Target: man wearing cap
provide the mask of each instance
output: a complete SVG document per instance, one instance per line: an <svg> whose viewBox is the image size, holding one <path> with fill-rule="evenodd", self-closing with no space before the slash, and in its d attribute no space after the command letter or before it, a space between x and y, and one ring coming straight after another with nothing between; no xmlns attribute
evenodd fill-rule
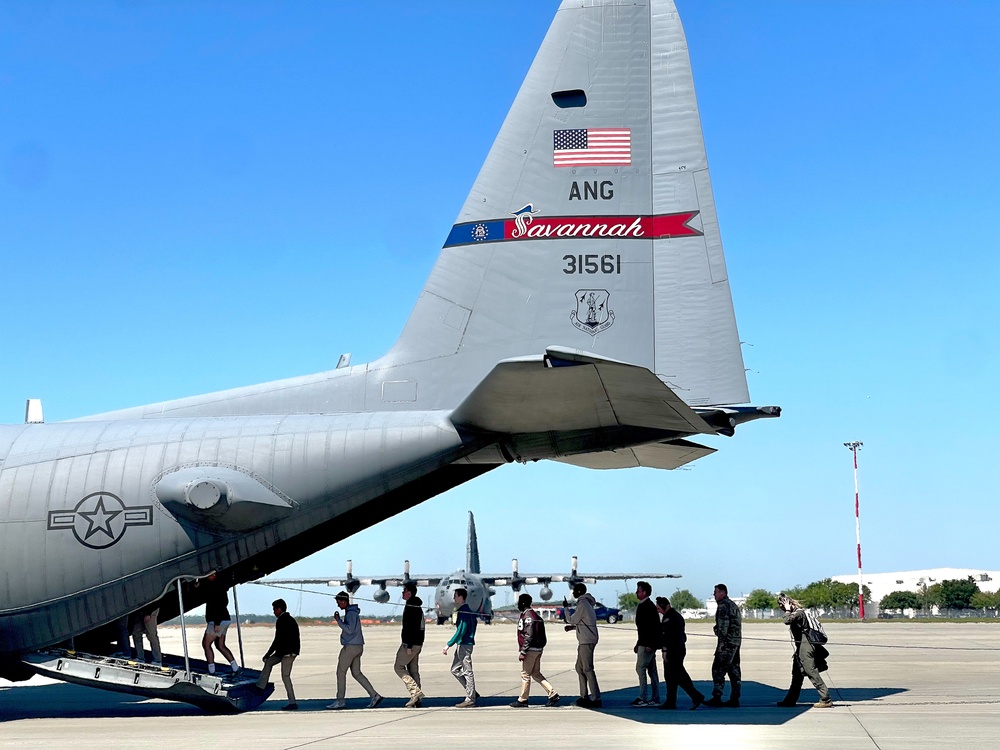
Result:
<svg viewBox="0 0 1000 750"><path fill-rule="evenodd" d="M594 667L594 653L598 640L597 621L594 607L596 600L587 591L586 584L576 583L573 589L573 595L577 600L575 611L568 617L565 629L569 631L575 630L578 642L578 656L575 667L579 680L581 698L576 701L576 705L586 708L601 708L603 705ZM563 599L563 615L565 620L569 604Z"/></svg>
<svg viewBox="0 0 1000 750"><path fill-rule="evenodd" d="M326 707L330 709L343 709L346 705L345 701L346 691L346 674L349 669L353 677L369 695L370 701L367 708L376 708L383 699L375 690L361 670L361 659L364 648L364 642L360 619L360 610L358 606L350 603L350 596L346 591L340 591L335 598L337 606L344 611L343 619L338 611L334 613L334 619L341 628L340 638L342 646L338 661L337 672L337 700Z"/></svg>

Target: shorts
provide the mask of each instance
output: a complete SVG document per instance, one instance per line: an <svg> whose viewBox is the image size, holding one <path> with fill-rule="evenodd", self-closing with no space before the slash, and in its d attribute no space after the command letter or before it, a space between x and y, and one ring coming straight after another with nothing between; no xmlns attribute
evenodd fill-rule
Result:
<svg viewBox="0 0 1000 750"><path fill-rule="evenodd" d="M230 620L219 622L219 631L216 635L214 627L216 623L212 622L207 623L205 634L208 635L215 635L219 637L225 636L229 626L232 624Z"/></svg>

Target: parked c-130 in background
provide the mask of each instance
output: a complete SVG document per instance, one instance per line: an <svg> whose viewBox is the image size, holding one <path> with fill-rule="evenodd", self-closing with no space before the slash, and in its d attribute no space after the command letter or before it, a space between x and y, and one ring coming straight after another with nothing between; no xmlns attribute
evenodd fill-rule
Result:
<svg viewBox="0 0 1000 750"><path fill-rule="evenodd" d="M496 595L495 586L510 586L515 593L519 593L528 585L539 585L538 598L545 603L553 597L551 583L566 583L571 591L576 583L596 583L600 581L617 581L680 578L678 574L640 572L634 573L594 573L582 575L578 572L576 556L571 557L570 574L552 573L523 574L519 572L517 558L512 559L512 571L503 573L484 573L481 568L474 515L469 511L465 567L448 574L410 574L409 561L405 560L403 576L378 576L354 577L352 560L347 561L346 575L342 577L275 579L264 579L255 583L283 588L292 586L319 585L346 589L352 595L362 586L377 586L372 598L375 603L385 604L390 601L389 587L402 587L408 584L435 588L433 610L438 625L444 624L452 615L456 608L454 594L459 588L466 591L466 603L487 625L493 618L492 596Z"/></svg>
<svg viewBox="0 0 1000 750"><path fill-rule="evenodd" d="M395 346L379 360L322 373L46 425L30 415L24 425L0 426L0 676L15 680L29 677L28 654L88 633L163 597L161 620L177 613L177 598L166 596L178 580L220 571L237 583L256 579L507 462L549 459L597 469L644 466L671 470L714 451L687 438L732 433L741 422L780 415L779 408L746 406L749 398L683 29L672 0L636 4L563 2Z"/></svg>

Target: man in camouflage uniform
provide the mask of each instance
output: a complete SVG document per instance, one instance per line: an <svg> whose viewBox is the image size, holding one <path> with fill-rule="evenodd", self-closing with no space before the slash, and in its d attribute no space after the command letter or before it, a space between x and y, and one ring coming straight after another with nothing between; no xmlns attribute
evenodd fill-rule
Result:
<svg viewBox="0 0 1000 750"><path fill-rule="evenodd" d="M740 651L742 636L742 623L739 608L729 597L726 585L720 583L715 586L714 597L717 603L716 622L714 629L718 641L712 666L713 692L712 698L705 703L706 706L721 707L738 707L741 690ZM727 673L730 679L731 689L730 700L723 702L722 697Z"/></svg>

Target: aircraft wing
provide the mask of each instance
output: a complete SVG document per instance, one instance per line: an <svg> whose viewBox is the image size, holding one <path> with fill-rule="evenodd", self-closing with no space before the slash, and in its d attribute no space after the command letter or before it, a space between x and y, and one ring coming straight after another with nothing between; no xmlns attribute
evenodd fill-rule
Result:
<svg viewBox="0 0 1000 750"><path fill-rule="evenodd" d="M492 585L507 586L516 582L522 585L530 585L545 584L553 582L568 582L573 583L580 582L593 584L605 580L632 580L655 579L682 578L681 574L647 573L610 573L581 575L577 574L533 574L515 577L508 573L502 574L488 574L480 576L483 582Z"/></svg>
<svg viewBox="0 0 1000 750"><path fill-rule="evenodd" d="M626 448L557 458L553 460L560 462L591 469L611 469L641 467L664 469L675 469L697 459L715 452L715 449L682 439L677 439Z"/></svg>
<svg viewBox="0 0 1000 750"><path fill-rule="evenodd" d="M604 574L591 574L580 576L562 575L550 577L553 582L574 581L580 581L594 583L598 581L611 580L631 580L662 579L681 578L681 574L647 573L608 573Z"/></svg>
<svg viewBox="0 0 1000 750"><path fill-rule="evenodd" d="M330 578L272 579L262 579L255 582L264 585L323 585L344 588L354 584L366 586L373 585L383 587L402 587L406 582L411 582L421 587L436 586L446 576L442 575L425 576L421 575L412 576L406 579L397 575L380 577Z"/></svg>
<svg viewBox="0 0 1000 750"><path fill-rule="evenodd" d="M452 414L452 422L469 429L511 434L594 429L615 426L649 429L682 435L718 433L655 375L645 368L556 347L549 347L545 357L526 357L499 362Z"/></svg>

